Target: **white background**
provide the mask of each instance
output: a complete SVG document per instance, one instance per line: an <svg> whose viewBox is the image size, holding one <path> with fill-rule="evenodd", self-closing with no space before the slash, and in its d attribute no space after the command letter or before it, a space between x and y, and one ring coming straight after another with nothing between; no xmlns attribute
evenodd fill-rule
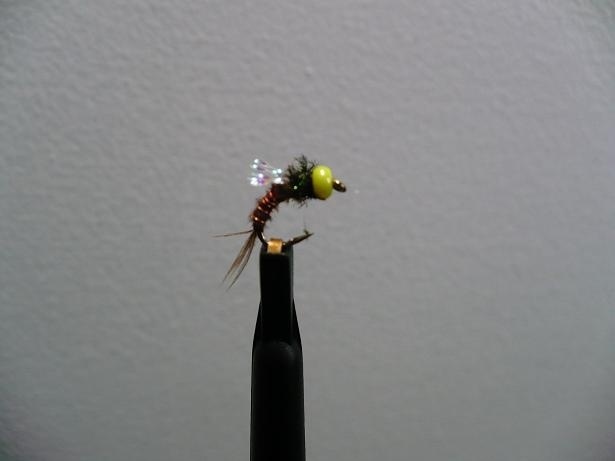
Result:
<svg viewBox="0 0 615 461"><path fill-rule="evenodd" d="M211 235L247 229L247 217L259 192L244 181L253 156L283 167L301 153L329 165L350 190L301 209L283 205L270 228L273 235L292 236L307 226L316 235L295 249L295 290L305 358L306 436L308 460L535 461L615 460L615 4L611 1L382 1L318 0L313 2L0 0L0 451L2 461L247 460L249 455L250 353L258 302L257 265L252 261L237 284L227 293L220 282L243 239L215 239Z"/></svg>

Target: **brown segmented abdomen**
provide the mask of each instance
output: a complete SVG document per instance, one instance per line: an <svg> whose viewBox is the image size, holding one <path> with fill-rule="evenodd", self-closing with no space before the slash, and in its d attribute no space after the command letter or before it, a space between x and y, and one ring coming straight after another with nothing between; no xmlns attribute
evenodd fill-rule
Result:
<svg viewBox="0 0 615 461"><path fill-rule="evenodd" d="M257 203L257 205L251 214L250 219L252 222L254 231L262 233L264 230L265 225L271 218L271 214L278 206L280 202L279 199L279 195L276 187L272 187Z"/></svg>

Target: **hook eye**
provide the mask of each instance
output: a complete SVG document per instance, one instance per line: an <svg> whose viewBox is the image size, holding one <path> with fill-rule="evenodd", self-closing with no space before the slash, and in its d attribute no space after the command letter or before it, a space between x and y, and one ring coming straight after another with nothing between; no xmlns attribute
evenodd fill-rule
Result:
<svg viewBox="0 0 615 461"><path fill-rule="evenodd" d="M346 186L338 179L334 179L333 182L333 188L337 191L341 192L345 192L346 190Z"/></svg>

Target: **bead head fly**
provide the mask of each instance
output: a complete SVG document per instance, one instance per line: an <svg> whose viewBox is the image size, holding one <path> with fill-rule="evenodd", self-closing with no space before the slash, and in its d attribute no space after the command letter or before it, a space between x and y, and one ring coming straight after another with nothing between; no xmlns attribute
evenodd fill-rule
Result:
<svg viewBox="0 0 615 461"><path fill-rule="evenodd" d="M257 238L266 245L268 241L264 234L265 225L272 219L272 214L282 202L294 202L304 206L309 199L325 200L331 196L333 190L340 192L346 192L346 186L338 179L334 177L329 167L309 160L304 156L299 156L284 170L272 166L260 159L256 159L252 162L248 179L252 186L269 186L268 192L259 199L249 218L252 225L252 229L236 233L226 234L222 236L249 234L246 240L225 276L224 281L231 280L229 287L233 285L240 275L248 262ZM283 242L283 246L293 245L310 237L311 233L305 230L303 234Z"/></svg>

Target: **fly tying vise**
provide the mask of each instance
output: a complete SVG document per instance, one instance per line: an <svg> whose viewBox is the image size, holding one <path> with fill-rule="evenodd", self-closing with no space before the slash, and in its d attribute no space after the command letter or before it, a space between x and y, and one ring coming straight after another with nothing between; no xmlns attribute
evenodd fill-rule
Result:
<svg viewBox="0 0 615 461"><path fill-rule="evenodd" d="M248 262L257 238L264 244L270 243L264 235L265 224L272 219L271 213L282 203L292 201L302 205L309 199L315 199L326 200L334 190L345 193L346 187L342 182L334 177L329 167L307 160L305 156L300 156L284 170L272 167L262 160L255 159L251 166L252 173L249 179L252 186L270 186L268 192L259 199L249 218L252 224L252 229L241 232L220 235L226 236L250 234L224 277L225 281L232 278L231 286L235 283ZM304 234L293 238L282 243L282 247L287 247L309 238L313 234L304 229Z"/></svg>

